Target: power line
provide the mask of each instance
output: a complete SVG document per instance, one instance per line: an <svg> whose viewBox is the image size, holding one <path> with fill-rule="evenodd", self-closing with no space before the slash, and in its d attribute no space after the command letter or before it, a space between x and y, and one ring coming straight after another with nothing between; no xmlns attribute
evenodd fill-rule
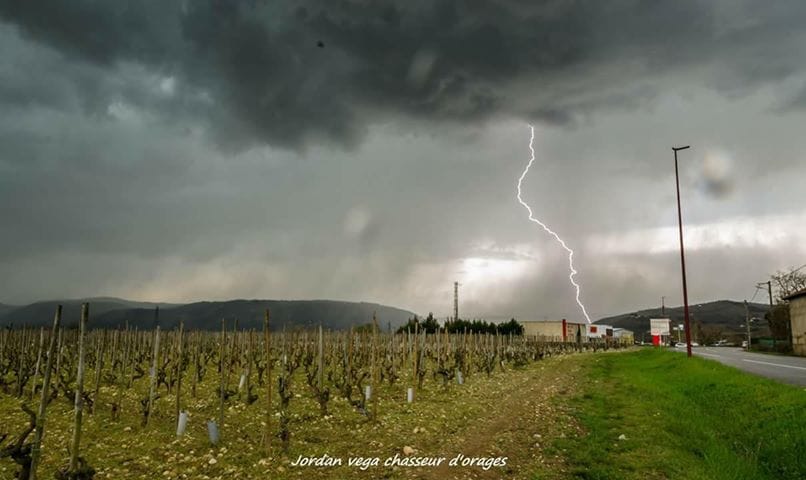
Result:
<svg viewBox="0 0 806 480"><path fill-rule="evenodd" d="M749 302L752 303L758 293L758 292L762 287L758 285L756 285L754 294Z"/></svg>

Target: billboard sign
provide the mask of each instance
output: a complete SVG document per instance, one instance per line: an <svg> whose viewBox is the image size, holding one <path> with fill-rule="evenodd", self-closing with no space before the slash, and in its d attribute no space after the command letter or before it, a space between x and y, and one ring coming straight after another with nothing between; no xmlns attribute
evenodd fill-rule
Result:
<svg viewBox="0 0 806 480"><path fill-rule="evenodd" d="M662 337L670 335L670 319L650 319L650 327L652 338L653 345L660 346L662 342Z"/></svg>
<svg viewBox="0 0 806 480"><path fill-rule="evenodd" d="M670 335L670 319L650 319L650 325L651 335L655 336L658 335Z"/></svg>

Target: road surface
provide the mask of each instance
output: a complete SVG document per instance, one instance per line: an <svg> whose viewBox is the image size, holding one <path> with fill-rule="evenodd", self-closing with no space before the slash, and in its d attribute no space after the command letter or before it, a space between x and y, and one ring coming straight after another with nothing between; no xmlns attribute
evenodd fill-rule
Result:
<svg viewBox="0 0 806 480"><path fill-rule="evenodd" d="M719 361L724 364L735 367L744 371L790 384L806 387L806 358L745 352L742 348L724 347L693 347L692 354ZM685 352L685 348L675 348L679 351Z"/></svg>

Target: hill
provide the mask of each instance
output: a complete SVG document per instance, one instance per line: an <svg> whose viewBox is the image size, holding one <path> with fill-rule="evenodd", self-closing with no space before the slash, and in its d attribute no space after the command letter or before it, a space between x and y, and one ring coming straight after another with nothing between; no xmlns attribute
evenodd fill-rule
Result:
<svg viewBox="0 0 806 480"><path fill-rule="evenodd" d="M5 304L0 303L0 318L18 307L16 306Z"/></svg>
<svg viewBox="0 0 806 480"><path fill-rule="evenodd" d="M704 325L720 327L729 331L741 331L746 315L743 302L724 300L689 305L690 320L693 328L693 323L699 321ZM637 335L649 331L649 318L663 318L661 308L652 308L603 318L593 322L631 330ZM684 319L683 306L678 307L666 307L665 316L671 319L672 326L683 323ZM767 304L749 303L750 317L763 318L769 308Z"/></svg>
<svg viewBox="0 0 806 480"><path fill-rule="evenodd" d="M269 300L230 300L232 301L200 302L183 305L159 305L159 323L164 328L174 328L182 319L187 329L219 330L222 318L227 319L228 328L232 328L233 319L238 319L239 328L261 329L265 308L271 309L271 330L291 329L321 325L326 328L336 330L371 322L373 311L377 316L379 327L385 330L390 325L395 329L414 316L412 312L392 307L371 303L322 300L291 301ZM156 304L144 304L118 299L90 299L90 327L115 328L127 324L131 327L153 328ZM63 321L66 326L76 325L79 317L81 300L40 302L15 309L0 318L0 325L37 326L51 324L57 303L63 304Z"/></svg>
<svg viewBox="0 0 806 480"><path fill-rule="evenodd" d="M148 302L141 302L109 297L97 297L95 298L56 300L42 301L23 306L13 307L4 313L0 311L0 325L33 326L48 325L52 324L53 318L57 305L61 304L63 308L62 313L62 323L66 326L76 325L80 316L81 304L86 302L90 303L90 310L91 318L114 310L138 308L153 308L159 305L163 307L168 306L173 307L177 304L163 304Z"/></svg>

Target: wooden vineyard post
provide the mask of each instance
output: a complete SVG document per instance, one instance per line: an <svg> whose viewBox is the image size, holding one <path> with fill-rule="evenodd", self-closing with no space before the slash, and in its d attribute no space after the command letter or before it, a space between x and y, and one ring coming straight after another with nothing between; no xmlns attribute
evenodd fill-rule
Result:
<svg viewBox="0 0 806 480"><path fill-rule="evenodd" d="M353 354L354 332L352 325L349 332L348 347L347 372L348 378L347 382L352 382L352 368Z"/></svg>
<svg viewBox="0 0 806 480"><path fill-rule="evenodd" d="M111 369L111 373L114 378L115 375L115 367L118 363L118 360L120 356L120 351L118 347L120 340L120 328L117 328L112 336L112 347L110 355Z"/></svg>
<svg viewBox="0 0 806 480"><path fill-rule="evenodd" d="M464 377L468 377L471 373L472 357L469 355L468 336L466 327L463 333L462 345L463 343L462 352L462 363L466 372L463 372Z"/></svg>
<svg viewBox="0 0 806 480"><path fill-rule="evenodd" d="M23 377L23 370L27 369L27 365L23 366L27 356L19 354L17 359L15 387L14 390L16 396L20 397L24 396L22 379ZM27 350L28 329L23 326L21 333L19 346L20 350Z"/></svg>
<svg viewBox="0 0 806 480"><path fill-rule="evenodd" d="M283 329L281 337L281 360L283 368L284 370L286 365L287 360L286 353L286 336L287 338L286 329L286 325L284 322L283 327Z"/></svg>
<svg viewBox="0 0 806 480"><path fill-rule="evenodd" d="M44 346L44 327L40 327L40 338L38 350L37 359L34 371L32 386L30 396L32 400L36 392L36 388L38 379L38 374L40 369L42 353ZM1 355L0 359L2 359Z"/></svg>
<svg viewBox="0 0 806 480"><path fill-rule="evenodd" d="M396 351L397 347L396 342L396 336L394 333L390 333L390 353L391 373L392 377L396 378L397 369L396 368ZM391 328L388 328L389 332L391 332Z"/></svg>
<svg viewBox="0 0 806 480"><path fill-rule="evenodd" d="M36 474L37 468L41 454L41 442L44 434L45 418L47 405L50 397L50 381L54 355L56 352L56 341L60 326L62 310L62 305L58 305L56 311L53 325L50 337L45 368L43 375L43 384L40 399L40 404L36 421L36 427L34 440L31 449L31 463L29 476L29 480L36 480Z"/></svg>
<svg viewBox="0 0 806 480"><path fill-rule="evenodd" d="M467 376L469 376L471 372L471 367L474 363L474 354L477 347L477 336L473 331L470 334L471 341L470 342L471 346L468 355L467 366L468 364L467 372Z"/></svg>
<svg viewBox="0 0 806 480"><path fill-rule="evenodd" d="M323 331L322 326L320 323L318 333L318 341L317 364L317 385L320 393L323 389L324 385L324 366L323 343Z"/></svg>
<svg viewBox="0 0 806 480"><path fill-rule="evenodd" d="M75 395L75 408L73 434L70 451L70 457L69 472L76 472L78 469L78 458L81 434L81 426L83 414L83 391L85 368L85 345L86 325L88 320L89 308L88 303L82 304L81 317L79 327L79 335L78 344L79 344L77 380Z"/></svg>
<svg viewBox="0 0 806 480"><path fill-rule="evenodd" d="M96 349L96 360L95 385L91 405L89 411L90 415L94 413L99 402L99 397L101 377L105 352L105 344L106 338L105 331L101 331L100 341Z"/></svg>
<svg viewBox="0 0 806 480"><path fill-rule="evenodd" d="M155 395L157 375L157 369L159 352L160 332L160 327L158 323L155 329L151 371L150 372L150 384L148 400L148 405L146 414L145 425L147 426L151 416L153 408Z"/></svg>
<svg viewBox="0 0 806 480"><path fill-rule="evenodd" d="M418 370L419 366L418 364L419 360L418 353L419 327L419 323L415 320L415 330L413 340L413 378L413 391L416 392L418 388Z"/></svg>
<svg viewBox="0 0 806 480"><path fill-rule="evenodd" d="M272 389L273 378L272 373L271 346L270 321L270 310L267 308L264 315L264 347L267 365L267 399L266 422L264 437L267 455L271 455L271 435Z"/></svg>
<svg viewBox="0 0 806 480"><path fill-rule="evenodd" d="M117 413L119 393L118 382L120 378L116 371L116 366L121 365L122 367L122 351L120 345L123 340L122 336L122 332L119 327L114 333L111 359L111 372L114 380L113 381L114 391L112 403L112 418L114 420Z"/></svg>
<svg viewBox="0 0 806 480"><path fill-rule="evenodd" d="M418 387L421 387L420 382L425 376L425 366L427 365L426 354L426 350L428 335L427 329L422 329L420 334L421 338L421 342L418 363L418 368L420 369L418 372Z"/></svg>
<svg viewBox="0 0 806 480"><path fill-rule="evenodd" d="M246 401L248 405L251 401L252 403L251 394L251 381L252 369L254 350L254 329L249 329L248 336L248 341L246 359L247 364L246 369L245 381Z"/></svg>
<svg viewBox="0 0 806 480"><path fill-rule="evenodd" d="M377 357L378 351L378 325L375 312L373 315L373 330L372 353L372 420L377 422L378 387L378 361Z"/></svg>
<svg viewBox="0 0 806 480"><path fill-rule="evenodd" d="M441 334L440 329L438 326L435 333L436 341L436 359L438 368L442 368L442 358L441 343L440 338L441 340Z"/></svg>
<svg viewBox="0 0 806 480"><path fill-rule="evenodd" d="M123 390L127 388L128 382L126 378L127 374L131 347L133 342L132 336L130 335L128 322L126 322L124 331L121 337L121 341L125 342L126 346L123 352L123 360L120 366L120 375L118 384L116 388L115 402L115 406L113 410L113 420L117 419L120 413L122 403L121 399Z"/></svg>
<svg viewBox="0 0 806 480"><path fill-rule="evenodd" d="M137 326L132 332L129 328L128 322L126 322L125 330L127 333L127 347L125 351L123 368L122 372L123 380L121 384L122 388L130 388L133 382L133 375L131 372L133 368L133 362L129 361L133 353L132 348L136 351L137 343Z"/></svg>
<svg viewBox="0 0 806 480"><path fill-rule="evenodd" d="M192 359L194 368L193 373L192 380L191 395L195 400L197 393L197 387L199 371L200 367L201 347L201 342L197 333L193 335L195 347L193 350Z"/></svg>
<svg viewBox="0 0 806 480"><path fill-rule="evenodd" d="M183 345L184 347L183 335L184 321L180 320L178 335L178 347L177 372L177 381L176 402L175 411L178 423L181 408L181 389L182 385Z"/></svg>
<svg viewBox="0 0 806 480"><path fill-rule="evenodd" d="M57 343L56 348L56 361L55 372L60 372L60 367L62 354L63 344L64 339L63 338L64 331L63 326L59 328Z"/></svg>
<svg viewBox="0 0 806 480"><path fill-rule="evenodd" d="M226 367L224 358L226 350L226 342L225 319L222 317L221 324L221 332L220 355L219 359L220 379L220 399L219 406L218 424L219 437L223 430L224 414L225 390L225 369Z"/></svg>
<svg viewBox="0 0 806 480"><path fill-rule="evenodd" d="M499 359L499 366L500 364L502 371L503 369L503 359L500 339L499 334L497 329L496 328L495 335L495 342L494 342L496 354Z"/></svg>
<svg viewBox="0 0 806 480"><path fill-rule="evenodd" d="M227 367L227 371L225 381L225 392L229 390L230 381L233 365L238 358L237 354L238 350L237 348L238 330L238 321L237 316L234 320L234 324L232 338L232 344L229 350L230 351L226 351L226 356L227 356L225 364Z"/></svg>

